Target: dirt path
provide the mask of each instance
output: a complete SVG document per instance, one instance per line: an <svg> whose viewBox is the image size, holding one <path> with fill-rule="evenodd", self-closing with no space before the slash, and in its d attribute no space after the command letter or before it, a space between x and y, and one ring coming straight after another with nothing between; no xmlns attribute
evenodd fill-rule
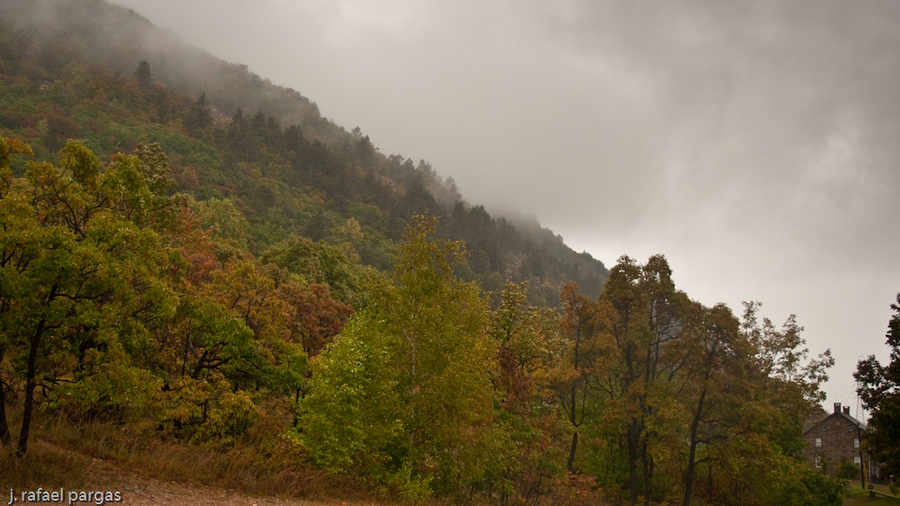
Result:
<svg viewBox="0 0 900 506"><path fill-rule="evenodd" d="M191 484L168 482L143 477L130 473L119 476L105 491L120 491L122 499L121 505L146 506L166 505L177 506L212 505L233 506L258 506L269 505L292 506L376 506L372 504L337 500L326 502L321 502L302 500L285 500L268 497L251 496L233 491Z"/></svg>
<svg viewBox="0 0 900 506"><path fill-rule="evenodd" d="M266 497L251 496L228 490L203 486L161 481L129 473L117 475L116 481L102 480L110 484L97 489L106 492L119 492L122 500L117 504L139 506L169 505L174 506L213 505L232 506L257 506L270 505L293 506L375 506L365 503L338 501L320 502L301 500L285 500Z"/></svg>
<svg viewBox="0 0 900 506"><path fill-rule="evenodd" d="M91 487L83 490L63 489L62 504L67 504L70 494L88 493L88 502L76 502L71 504L97 504L147 506L165 505L178 506L209 505L238 506L256 506L271 505L294 506L330 506L344 504L363 506L358 503L345 503L340 501L328 502L316 502L297 500L282 500L270 498L249 496L232 491L189 484L171 483L131 475L105 485ZM22 497L22 491L14 491L18 500L16 504L30 504L28 496ZM94 495L98 493L105 495L109 500L105 501ZM54 495L51 503L59 503ZM58 494L58 489L46 491Z"/></svg>
<svg viewBox="0 0 900 506"><path fill-rule="evenodd" d="M269 505L292 506L377 506L373 503L335 500L331 501L286 500L269 497L252 496L229 490L192 484L169 482L142 476L132 470L126 469L110 461L78 455L82 465L86 464L91 488L83 490L89 493L100 492L114 494L118 492L121 502L109 501L108 505L151 506L163 505L176 506L211 505L234 506L260 506ZM51 448L55 451L70 454L74 453L44 440L34 443ZM62 505L67 503L68 495L76 490L64 490ZM90 502L72 503L85 505L103 502L90 500ZM18 496L22 491L14 491ZM9 500L7 495L3 503ZM22 502L16 504L28 504Z"/></svg>
<svg viewBox="0 0 900 506"><path fill-rule="evenodd" d="M226 490L186 484L167 483L156 480L132 476L120 482L117 489L121 492L123 505L146 506L164 505L181 506L203 505L248 506L279 505L286 506L328 506L342 504L342 502L323 503L294 500L280 500L269 498L249 496Z"/></svg>

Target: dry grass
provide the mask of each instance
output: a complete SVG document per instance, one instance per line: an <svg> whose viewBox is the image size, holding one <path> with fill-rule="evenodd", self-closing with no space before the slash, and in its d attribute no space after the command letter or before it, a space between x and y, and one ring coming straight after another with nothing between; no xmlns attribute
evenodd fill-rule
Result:
<svg viewBox="0 0 900 506"><path fill-rule="evenodd" d="M456 502L451 499L433 499L418 503L409 502L342 476L335 477L304 464L302 451L285 440L272 440L259 434L229 445L205 444L190 444L159 432L153 424L132 424L120 426L108 422L86 421L75 423L63 417L41 414L36 421L28 454L21 460L0 449L0 491L9 488L20 490L63 487L70 489L101 486L113 490L134 476L170 483L201 486L253 496L292 500L313 501L332 504L368 504L410 506L446 506ZM477 498L468 498L467 502L474 504L481 503Z"/></svg>
<svg viewBox="0 0 900 506"><path fill-rule="evenodd" d="M50 445L39 443L33 443L26 456L21 458L15 457L11 449L0 448L0 489L14 488L19 489L31 489L50 486L71 488L84 486L90 479L87 471L89 458L70 452L64 452Z"/></svg>
<svg viewBox="0 0 900 506"><path fill-rule="evenodd" d="M170 482L188 483L225 489L252 495L313 500L328 500L339 498L356 502L384 502L377 492L366 492L360 485L347 478L331 476L304 464L298 450L283 442L263 444L258 441L237 442L227 446L212 444L191 444L165 437L149 426L132 425L121 427L105 422L83 422L76 424L61 417L42 416L32 431L33 436L27 455L22 458L11 456L9 449L0 451L0 488L31 489L39 486L72 488L93 485L115 485L117 470L97 474L95 463L102 461L115 463L115 467L145 477Z"/></svg>

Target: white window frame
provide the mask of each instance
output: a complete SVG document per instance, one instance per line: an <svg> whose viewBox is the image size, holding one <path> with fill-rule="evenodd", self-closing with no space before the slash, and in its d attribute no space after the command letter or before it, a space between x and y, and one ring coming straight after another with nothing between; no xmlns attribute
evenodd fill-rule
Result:
<svg viewBox="0 0 900 506"><path fill-rule="evenodd" d="M822 448L823 446L823 438L820 437L816 437L815 440L815 448Z"/></svg>

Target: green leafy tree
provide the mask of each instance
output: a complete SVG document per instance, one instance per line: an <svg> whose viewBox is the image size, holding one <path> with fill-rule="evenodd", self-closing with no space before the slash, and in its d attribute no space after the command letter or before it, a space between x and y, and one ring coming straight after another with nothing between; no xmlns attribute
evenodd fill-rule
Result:
<svg viewBox="0 0 900 506"><path fill-rule="evenodd" d="M894 313L889 322L886 343L891 348L890 363L884 367L873 355L859 362L854 377L859 383L858 393L866 409L871 413L866 433L866 445L873 453L876 460L883 463L883 473L892 476L891 489L896 492L900 487L900 431L900 293L896 299L897 303L890 306Z"/></svg>
<svg viewBox="0 0 900 506"><path fill-rule="evenodd" d="M147 182L152 169L135 156L119 156L106 167L79 142L70 141L61 152L60 167L47 163L32 163L23 180L11 178L0 202L0 224L5 232L0 236L0 332L4 336L0 349L12 364L15 377L24 382L22 427L19 434L18 454L26 454L37 386L50 390L72 374L77 379L99 369L108 375L119 371L118 380L139 379L140 375L128 375L131 366L125 353L140 347L147 334L143 323L169 315L174 307L174 294L162 279L174 252L163 247L160 236L148 226L155 219L157 199ZM103 366L116 360L116 367Z"/></svg>
<svg viewBox="0 0 900 506"><path fill-rule="evenodd" d="M687 506L692 500L695 481L702 466L719 466L711 461L718 448L727 444L730 438L740 433L741 408L749 396L750 387L745 379L751 351L749 344L740 332L740 322L726 305L720 304L708 309L696 303L685 322L693 328L685 336L683 349L685 364L682 372L676 380L680 383L677 396L682 400L689 424L687 428L687 453L683 478L684 487L683 504Z"/></svg>
<svg viewBox="0 0 900 506"><path fill-rule="evenodd" d="M517 285L508 281L500 294L500 306L492 312L489 333L497 345L498 374L493 381L498 394L501 420L509 439L507 465L500 473L487 483L490 491L497 490L502 501L519 501L529 504L550 493L566 478L565 457L571 446L571 426L555 402L558 365L565 357L568 343L560 336L559 317L556 311L537 308L528 302L527 281Z"/></svg>
<svg viewBox="0 0 900 506"><path fill-rule="evenodd" d="M803 424L816 408L822 397L819 387L827 378L827 370L834 362L828 350L811 360L795 316L791 315L779 330L768 318L758 318L759 302L745 302L738 338L731 341L747 348L745 364L730 374L720 377L727 381L725 388L717 393L737 394L737 399L719 398L733 407L722 413L721 427L707 426L720 435L716 444L706 445L707 482L711 485L705 494L711 502L725 504L835 504L832 494L836 484L827 479L828 487L818 488L816 477L809 477L808 463L800 456L805 444L802 434Z"/></svg>
<svg viewBox="0 0 900 506"><path fill-rule="evenodd" d="M163 323L155 334L154 353L147 366L160 371L164 381L162 423L179 437L197 441L211 439L228 442L248 428L260 411L258 401L267 394L288 395L302 387L307 366L307 357L300 343L291 339L293 320L297 315L288 301L278 296L279 284L285 282L288 273L272 265L261 267L251 260L241 260L212 271L204 281L197 284L183 283L179 286L180 303L174 316Z"/></svg>
<svg viewBox="0 0 900 506"><path fill-rule="evenodd" d="M801 329L792 315L779 330L767 319L757 318L758 303L746 303L743 318L739 321L726 306L720 304L708 309L693 303L683 315L684 331L680 340L684 364L673 378L677 398L681 401L687 427L678 429L677 433L684 434L687 442L686 459L682 457L684 491L682 503L686 505L697 495L703 500L718 504L835 504L835 497L840 497L840 483L809 476L808 464L798 454L804 445L800 429L820 399L819 386L832 362L828 351L811 360L800 336Z"/></svg>
<svg viewBox="0 0 900 506"><path fill-rule="evenodd" d="M752 402L744 406L748 411L744 420L757 422L756 430L763 431L788 456L799 456L806 443L802 436L802 424L813 414L825 397L825 393L819 388L828 379L827 370L835 364L829 348L814 358L809 358L809 351L801 334L803 329L797 322L795 315L790 315L779 330L767 317L759 321L758 313L761 302L745 302L741 325L741 331L753 350L750 373L754 391Z"/></svg>
<svg viewBox="0 0 900 506"><path fill-rule="evenodd" d="M578 284L571 282L565 285L560 295L563 312L561 323L562 333L568 345L565 361L566 372L561 390L561 404L572 427L572 435L566 467L569 472L575 472L575 460L579 437L579 428L584 422L587 412L587 400L589 393L589 376L594 373L593 368L599 349L595 337L597 330L598 309L590 298L578 292Z"/></svg>
<svg viewBox="0 0 900 506"><path fill-rule="evenodd" d="M612 308L613 316L608 326L609 344L612 357L597 388L608 398L606 418L611 422L621 424L621 436L625 449L629 496L632 504L636 504L642 491L646 501L654 497L654 474L660 461L671 453L673 445L671 425L677 423L680 410L674 400L672 380L684 365L681 342L688 330L686 312L690 305L685 293L675 290L668 263L662 255L655 255L643 266L624 256L611 271L609 280L601 293L600 302Z"/></svg>
<svg viewBox="0 0 900 506"><path fill-rule="evenodd" d="M379 277L372 283L370 304L353 318L343 334L321 354L315 366L309 394L302 402L301 434L316 463L332 471L359 471L398 488L411 497L435 491L454 492L481 479L490 468L498 466L496 449L505 439L496 429L491 381L496 350L486 333L488 311L476 285L459 280L453 273L453 265L462 259L462 244L432 239L435 221L419 217L406 234L393 275Z"/></svg>
<svg viewBox="0 0 900 506"><path fill-rule="evenodd" d="M204 229L211 229L213 236L221 239L233 250L245 250L247 246L247 233L249 225L245 217L235 206L233 200L212 198L207 201L195 202L193 207L201 220L201 224ZM227 249L220 246L220 251Z"/></svg>
<svg viewBox="0 0 900 506"><path fill-rule="evenodd" d="M819 388L833 360L828 351L810 360L794 316L779 330L768 319L757 319L758 303L746 304L743 321L739 321L724 304L707 309L676 288L666 258L656 255L642 266L626 256L614 267L595 307L597 312L610 311L610 316L598 319L595 339L600 358L586 377L588 383L600 396L585 395L584 406L596 405L596 422L584 430L606 457L592 464L607 487L625 482L630 503L671 500L678 496L685 506L698 494L702 500L724 504L770 504L786 491L791 480L800 480L804 464L798 457L803 445L801 426L821 396ZM704 476L699 494L695 486L701 469Z"/></svg>
<svg viewBox="0 0 900 506"><path fill-rule="evenodd" d="M560 357L564 345L555 329L558 323L552 312L535 307L528 302L528 283L514 284L508 280L505 287L500 293L500 305L491 315L490 335L498 345L499 374L495 381L501 403L510 409L527 408L535 396L545 396L549 391L549 379L550 369Z"/></svg>
<svg viewBox="0 0 900 506"><path fill-rule="evenodd" d="M15 215L21 213L15 212L17 206L9 206L10 202L7 198L13 189L13 185L16 181L10 168L10 163L15 155L33 156L33 152L29 146L17 139L5 139L0 136L0 194L2 209L3 227L4 237L16 224ZM12 438L8 423L6 411L8 392L13 393L14 375L3 364L7 352L14 344L7 333L0 333L0 443L8 445ZM5 314L9 309L11 301L0 298L0 310ZM0 269L6 269L9 262L0 258Z"/></svg>
<svg viewBox="0 0 900 506"><path fill-rule="evenodd" d="M315 242L305 237L292 237L291 239L273 245L260 257L263 263L272 263L286 269L291 273L298 275L304 280L310 283L327 285L332 297L353 307L360 305L365 299L361 281L367 269L351 262L345 250L338 246L334 246L322 241Z"/></svg>

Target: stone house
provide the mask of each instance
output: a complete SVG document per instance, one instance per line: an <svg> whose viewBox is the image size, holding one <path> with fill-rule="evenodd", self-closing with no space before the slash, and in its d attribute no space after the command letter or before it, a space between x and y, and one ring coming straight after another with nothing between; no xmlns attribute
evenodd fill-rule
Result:
<svg viewBox="0 0 900 506"><path fill-rule="evenodd" d="M852 462L858 465L870 459L861 448L861 442L865 435L865 426L849 414L850 409L846 406L842 408L841 403L834 403L834 411L826 417L808 427L804 432L804 437L807 443L804 453L812 468L824 471L828 474L835 474L842 462Z"/></svg>

